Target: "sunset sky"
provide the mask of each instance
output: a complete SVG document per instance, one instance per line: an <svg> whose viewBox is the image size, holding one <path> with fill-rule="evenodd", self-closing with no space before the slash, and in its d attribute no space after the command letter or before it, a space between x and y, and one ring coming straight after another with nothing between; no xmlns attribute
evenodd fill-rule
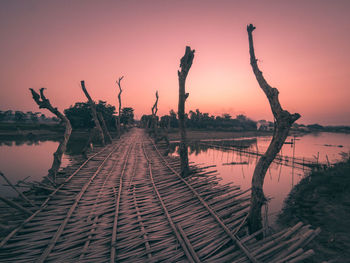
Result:
<svg viewBox="0 0 350 263"><path fill-rule="evenodd" d="M279 89L281 105L292 113L297 112L303 116L298 122L308 124L315 123L335 125L350 125L350 56L348 50L350 46L350 1L344 0L245 1L227 0L198 1L170 0L119 1L61 0L36 1L28 0L0 0L0 110L39 111L28 89L46 87L46 94L54 106L62 110L77 102L86 100L80 87L80 80L85 80L87 88L94 100L106 100L109 104L117 105L117 94L116 79L123 75L123 106L133 107L137 118L150 113L155 99L155 90L159 91L159 115L167 114L171 108L177 110L178 92L177 70L187 44L196 50L193 65L188 76L186 89L190 94L186 106L186 111L197 109L216 115L227 113L233 115L244 114L255 120L272 118L272 114L265 96L259 87L249 64L248 41L246 25L252 22L257 28L254 32L255 49L260 67L270 85Z"/></svg>

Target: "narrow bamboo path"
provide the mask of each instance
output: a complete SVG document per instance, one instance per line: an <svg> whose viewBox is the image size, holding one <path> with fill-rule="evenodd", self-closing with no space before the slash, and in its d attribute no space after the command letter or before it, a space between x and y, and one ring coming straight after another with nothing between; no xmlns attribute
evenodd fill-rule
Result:
<svg viewBox="0 0 350 263"><path fill-rule="evenodd" d="M74 172L68 176L66 180L45 202L38 211L31 216L0 243L0 262L7 262L231 262L296 262L312 254L312 250L304 252L303 247L319 232L301 224L275 234L261 241L256 241L254 235L248 236L245 230L245 223L249 207L249 192L243 192L236 186L219 184L214 171L194 166L195 172L184 180L178 173L179 159L171 157L165 157L161 148L157 147L141 129L133 129L130 133L93 155Z"/></svg>

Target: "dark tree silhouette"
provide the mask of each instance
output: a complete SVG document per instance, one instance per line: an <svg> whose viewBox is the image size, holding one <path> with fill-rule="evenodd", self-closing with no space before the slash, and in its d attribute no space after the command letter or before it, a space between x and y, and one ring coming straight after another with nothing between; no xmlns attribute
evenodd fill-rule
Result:
<svg viewBox="0 0 350 263"><path fill-rule="evenodd" d="M95 129L97 130L96 134L100 142L104 147L105 143L105 140L103 132L100 124L98 118L96 109L96 105L89 94L85 86L85 83L82 79L81 84L81 86L84 93L88 100L90 106L91 112L95 125Z"/></svg>
<svg viewBox="0 0 350 263"><path fill-rule="evenodd" d="M259 160L256 166L253 174L252 183L251 206L248 221L250 233L256 232L262 228L262 222L261 209L266 199L263 192L263 184L266 173L270 165L282 147L292 125L300 116L298 113L292 114L282 108L279 101L278 96L279 92L276 88L272 88L266 81L257 64L257 60L255 56L252 33L255 28L251 23L247 28L249 42L250 62L254 73L260 87L263 91L268 99L275 121L274 134L271 142L266 152Z"/></svg>
<svg viewBox="0 0 350 263"><path fill-rule="evenodd" d="M181 164L181 175L186 176L189 171L188 156L188 152L186 138L185 115L185 102L189 95L190 94L185 92L185 84L188 73L192 65L194 57L195 50L191 50L190 46L186 46L185 55L181 58L180 65L181 70L182 71L178 70L179 90L178 114L181 139L179 150L180 154Z"/></svg>
<svg viewBox="0 0 350 263"><path fill-rule="evenodd" d="M121 80L125 77L123 76L119 78L116 82L118 86L119 89L118 98L119 105L118 110L117 125L117 129L118 137L120 137L121 133L121 112L122 106L121 95L122 91L121 84Z"/></svg>
<svg viewBox="0 0 350 263"><path fill-rule="evenodd" d="M53 154L54 158L53 163L49 171L49 175L48 178L53 180L54 184L56 179L56 175L60 167L63 153L66 151L66 147L72 131L72 127L69 120L65 115L58 111L58 109L52 106L49 100L45 97L44 92L44 88L40 88L40 95L32 89L30 89L32 96L34 100L38 105L40 109L43 108L47 109L58 117L65 125L65 132L63 138L63 140L61 140L59 145L55 153Z"/></svg>

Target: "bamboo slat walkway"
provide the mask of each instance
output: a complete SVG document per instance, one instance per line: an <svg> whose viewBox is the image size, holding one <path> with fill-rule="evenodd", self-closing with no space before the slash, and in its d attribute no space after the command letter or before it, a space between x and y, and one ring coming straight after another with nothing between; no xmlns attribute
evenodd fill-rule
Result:
<svg viewBox="0 0 350 263"><path fill-rule="evenodd" d="M304 247L318 232L300 223L293 228L287 229L259 241L245 232L245 224L249 208L249 192L243 192L236 186L219 184L214 172L202 167L194 167L195 172L185 180L178 174L179 160L173 157L165 157L162 150L157 147L141 129L133 129L130 133L94 154L71 174L67 178L46 200L39 209L6 237L0 244L0 262L7 262L297 262L311 255L312 251L304 251Z"/></svg>

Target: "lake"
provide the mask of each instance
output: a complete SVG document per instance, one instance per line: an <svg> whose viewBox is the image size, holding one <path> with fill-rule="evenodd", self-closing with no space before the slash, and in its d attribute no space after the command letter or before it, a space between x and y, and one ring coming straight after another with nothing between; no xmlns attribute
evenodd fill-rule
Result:
<svg viewBox="0 0 350 263"><path fill-rule="evenodd" d="M270 198L268 206L268 219L273 226L277 213L281 210L284 200L294 185L298 183L310 169L292 162L293 152L295 159L323 163L341 161L340 152L350 152L350 134L320 133L316 134L309 134L299 137L287 137L287 142L295 139L295 144L288 144L284 145L281 152L284 157L283 161L273 162L265 178L264 189L265 195ZM189 160L196 164L215 165L218 171L223 183L233 182L244 190L250 188L252 175L259 156L246 152L264 152L269 144L271 137L255 137L230 140L203 141L189 147ZM27 180L41 181L51 166L53 158L53 153L57 150L58 141L10 141L0 141L0 170L14 183L29 176ZM68 154L63 155L62 167L69 165L74 155L79 153L85 142L85 138L78 138L71 141L68 146ZM9 196L15 196L14 190L4 185L4 180L0 177L0 190L2 195ZM177 145L172 143L172 154L176 155ZM235 146L238 151L223 149L221 148ZM213 148L213 144L220 148Z"/></svg>
<svg viewBox="0 0 350 263"><path fill-rule="evenodd" d="M309 134L299 137L288 137L286 142L290 142L295 139L295 144L285 144L282 149L281 152L284 157L283 161L273 162L266 175L264 183L264 193L270 200L266 208L267 209L269 225L273 226L275 222L277 214L281 211L284 199L287 197L293 187L310 171L309 167L292 162L293 152L296 160L302 163L302 160L327 164L328 163L334 163L342 159L340 152L350 153L350 134L330 133L318 133L316 134ZM236 140L229 140L203 141L189 146L189 161L194 162L196 164L215 165L221 178L223 183L233 182L235 185L239 185L243 190L251 188L251 182L254 169L259 156L247 153L257 151L264 153L270 142L272 136L265 136L267 137L243 138ZM232 141L239 146L236 151L225 149L232 145ZM175 143L172 148L172 154L177 155L178 148ZM210 147L214 144L219 147Z"/></svg>
<svg viewBox="0 0 350 263"><path fill-rule="evenodd" d="M53 154L57 149L59 142L55 141L12 141L9 140L0 142L0 169L10 181L14 184L26 178L27 181L41 181L48 173L48 171L51 167L53 159ZM8 196L16 196L16 194L12 188L2 185L6 184L3 178L0 178L0 189L1 195ZM70 164L71 157L68 155L63 155L62 162L62 167L65 167Z"/></svg>

